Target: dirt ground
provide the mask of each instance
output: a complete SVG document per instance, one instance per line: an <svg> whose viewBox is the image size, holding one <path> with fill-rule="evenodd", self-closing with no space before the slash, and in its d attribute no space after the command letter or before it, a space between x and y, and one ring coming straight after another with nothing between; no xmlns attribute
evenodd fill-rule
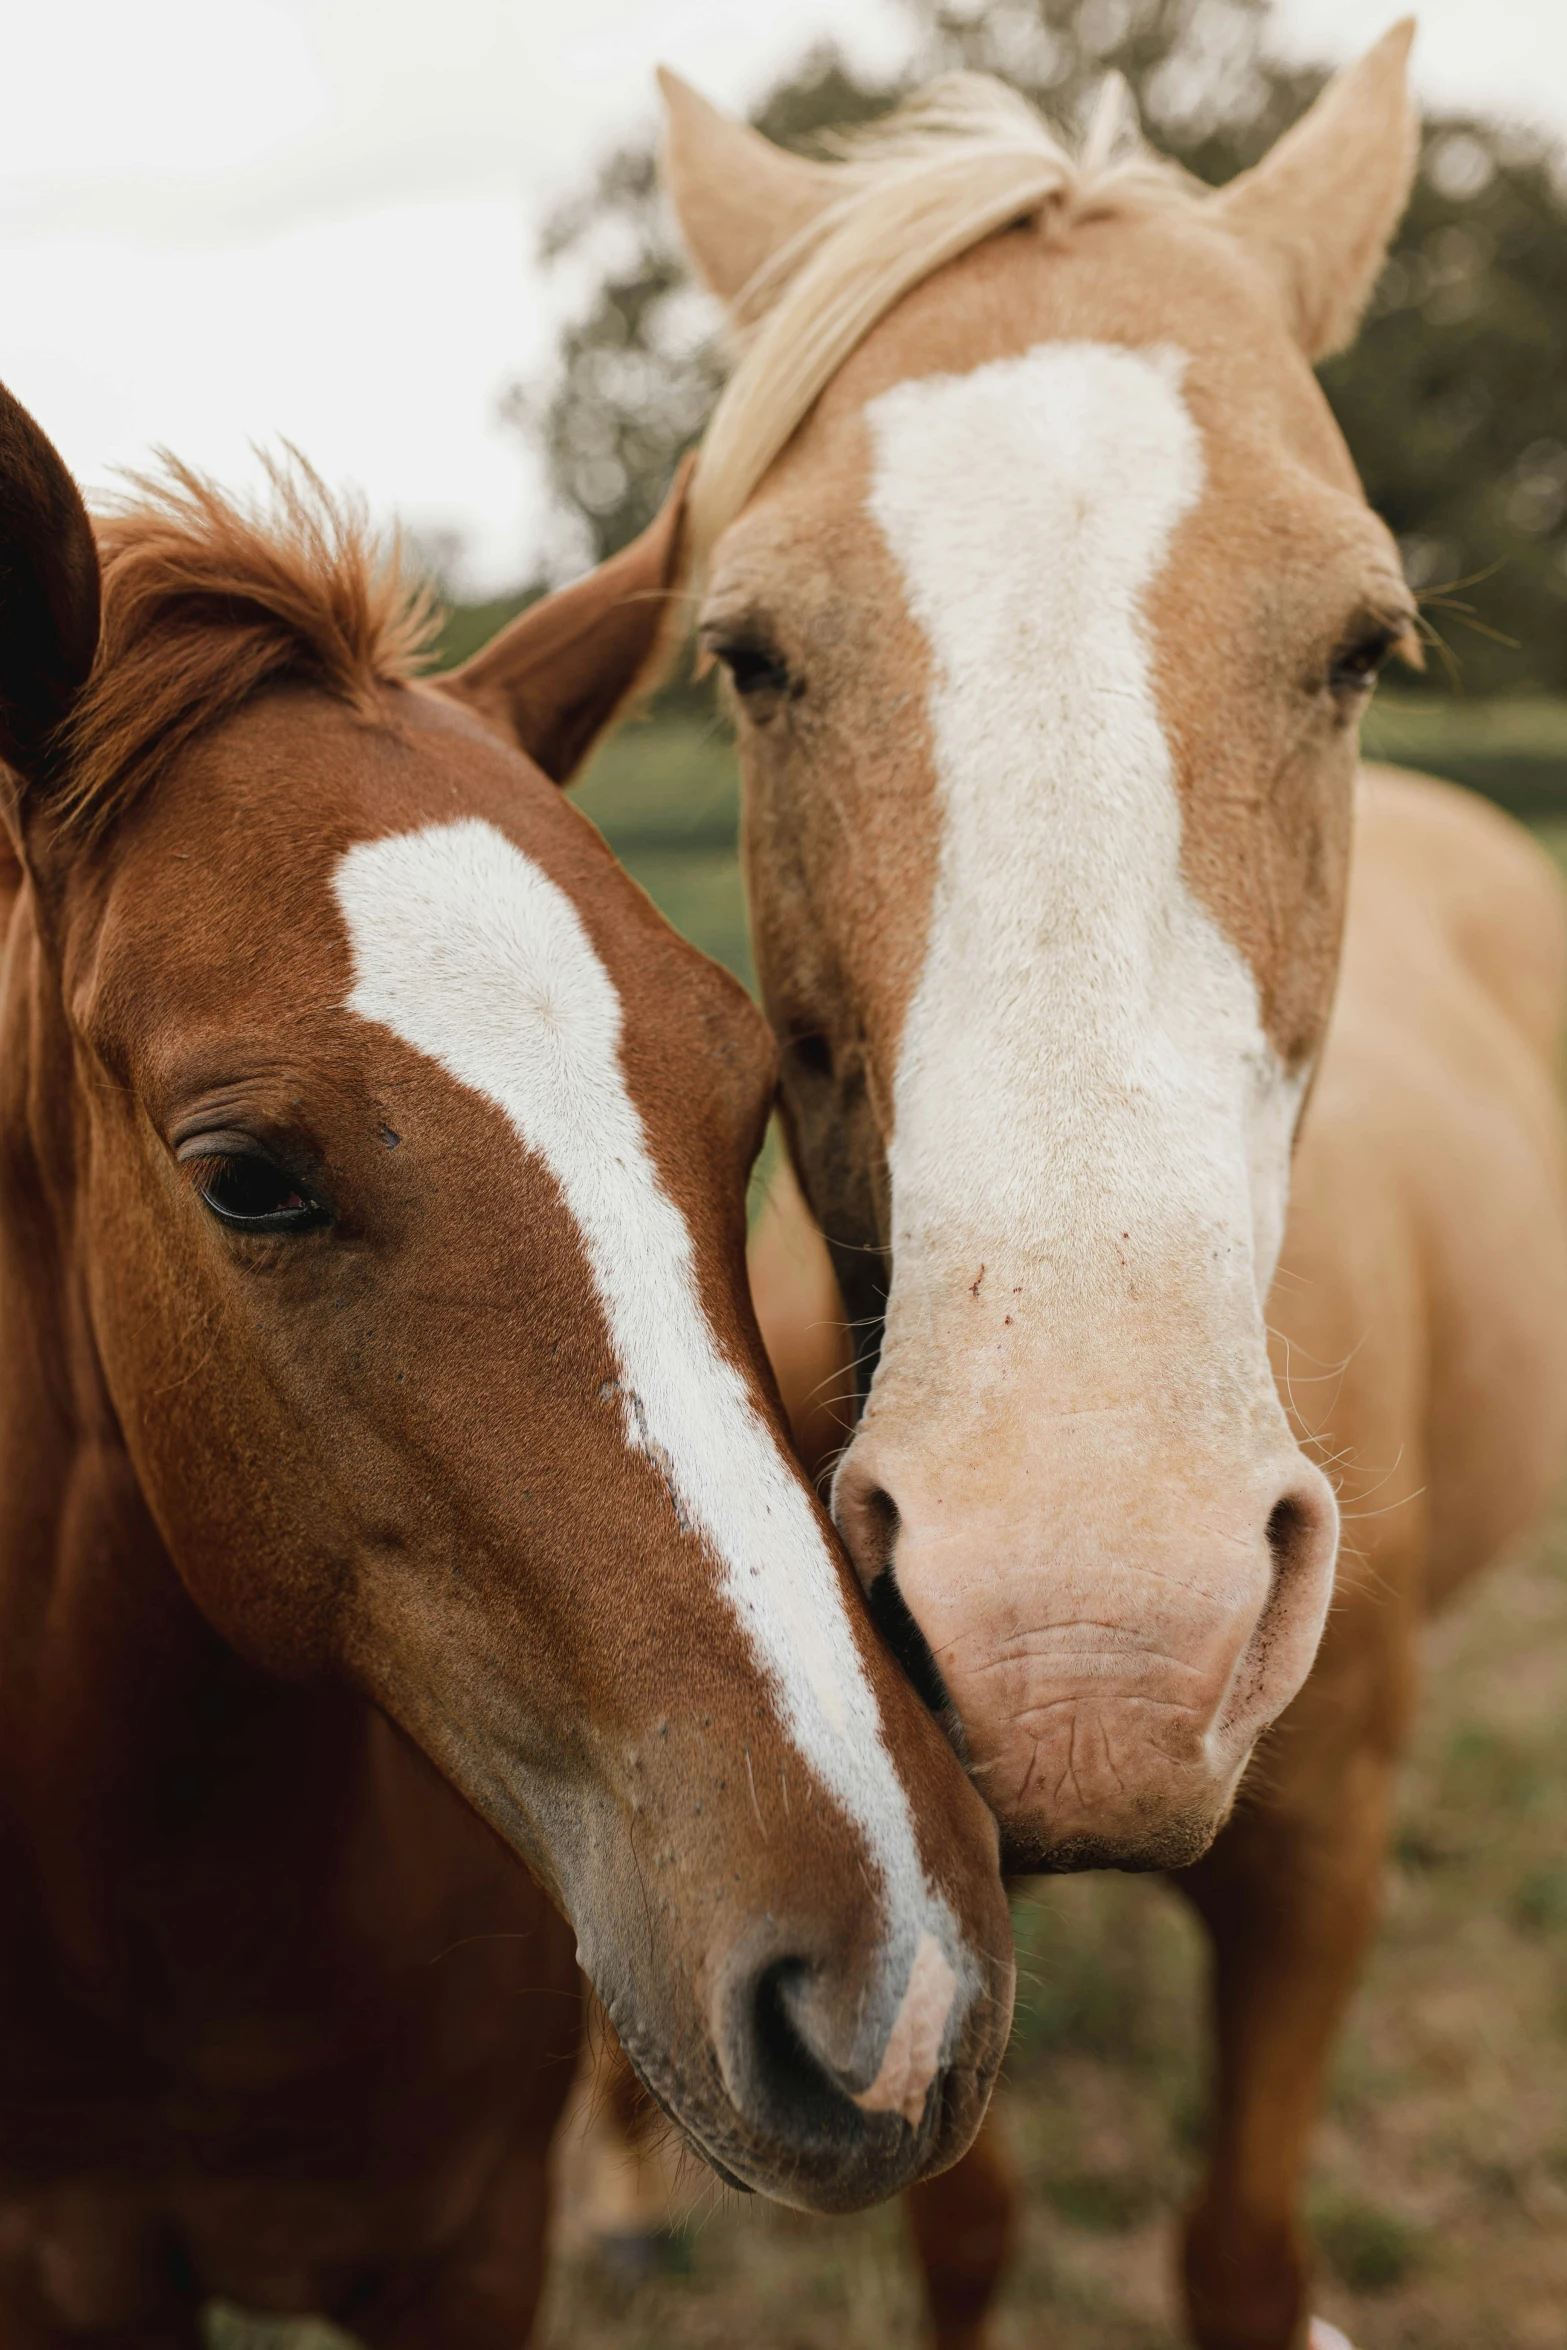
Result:
<svg viewBox="0 0 1567 2350"><path fill-rule="evenodd" d="M1430 1636L1428 1697L1407 1778L1384 1929L1342 2046L1310 2197L1322 2269L1318 2305L1365 2350L1567 2350L1567 1523L1538 1560L1497 1574ZM1176 1896L1155 1881L1109 1876L1042 1882L1018 1903L1019 2015L1003 2098L1006 2126L1028 2182L1026 2233L997 2330L997 2350L1171 2350L1179 2343L1170 2284L1172 2222L1190 2183L1203 2103L1199 1937ZM541 2350L886 2350L922 2339L919 2293L896 2209L845 2222L807 2219L700 2186L651 2275L631 2276L584 2236L569 2207L541 2331Z"/></svg>

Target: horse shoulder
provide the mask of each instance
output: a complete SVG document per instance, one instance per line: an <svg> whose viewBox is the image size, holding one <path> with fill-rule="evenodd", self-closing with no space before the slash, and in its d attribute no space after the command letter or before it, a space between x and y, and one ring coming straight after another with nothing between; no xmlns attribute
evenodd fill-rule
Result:
<svg viewBox="0 0 1567 2350"><path fill-rule="evenodd" d="M1400 888L1440 927L1462 969L1532 1045L1541 1059L1555 1065L1567 1002L1567 892L1553 860L1530 831L1493 804L1456 785L1388 768L1367 769L1361 809L1359 860L1361 893L1377 905Z"/></svg>

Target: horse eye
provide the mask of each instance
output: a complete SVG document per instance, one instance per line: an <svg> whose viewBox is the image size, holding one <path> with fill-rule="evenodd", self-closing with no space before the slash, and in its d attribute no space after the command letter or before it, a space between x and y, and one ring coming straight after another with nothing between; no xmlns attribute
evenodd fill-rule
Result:
<svg viewBox="0 0 1567 2350"><path fill-rule="evenodd" d="M1330 687L1337 693L1359 694L1370 690L1397 641L1395 632L1391 628L1381 627L1370 631L1344 645L1334 657L1329 674Z"/></svg>
<svg viewBox="0 0 1567 2350"><path fill-rule="evenodd" d="M791 682L787 665L774 649L754 642L737 642L713 647L715 656L725 667L737 693L744 699L789 692Z"/></svg>
<svg viewBox="0 0 1567 2350"><path fill-rule="evenodd" d="M218 1221L233 1229L255 1232L289 1233L309 1229L324 1220L324 1209L290 1174L263 1156L246 1153L215 1156L199 1162L198 1190L203 1203Z"/></svg>

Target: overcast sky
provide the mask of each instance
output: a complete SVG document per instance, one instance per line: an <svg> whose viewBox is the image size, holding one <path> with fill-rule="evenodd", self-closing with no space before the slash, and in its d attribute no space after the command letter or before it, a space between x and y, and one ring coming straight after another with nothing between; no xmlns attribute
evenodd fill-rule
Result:
<svg viewBox="0 0 1567 2350"><path fill-rule="evenodd" d="M0 172L0 374L35 412L90 490L161 442L229 482L249 477L248 443L291 437L331 480L361 485L378 514L463 540L469 588L492 589L526 573L539 533L540 485L517 438L496 421L503 386L542 368L559 299L532 266L541 213L621 134L651 124L651 66L666 59L719 100L742 105L827 29L863 61L896 62L905 23L890 0L504 0L0 0L7 106ZM1567 0L1425 0L1416 72L1425 97L1542 120L1567 134ZM1404 10L1383 0L1280 0L1280 46L1333 63L1353 55Z"/></svg>

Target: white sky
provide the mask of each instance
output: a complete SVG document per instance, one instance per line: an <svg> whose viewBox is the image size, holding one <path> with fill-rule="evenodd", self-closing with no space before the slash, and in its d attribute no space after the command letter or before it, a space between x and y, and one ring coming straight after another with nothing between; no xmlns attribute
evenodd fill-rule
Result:
<svg viewBox="0 0 1567 2350"><path fill-rule="evenodd" d="M294 439L332 481L360 485L379 516L397 514L421 533L460 532L471 589L508 585L527 572L540 527L540 486L518 439L495 418L501 389L544 364L558 300L532 267L540 216L621 133L651 124L651 66L666 59L721 102L748 102L813 38L829 30L862 61L895 62L906 35L890 0L505 0L0 0L7 107L0 175L0 375L32 409L90 489L161 442L229 482L250 477L249 443ZM1426 98L1544 120L1567 133L1567 0L1425 0L1416 74ZM1330 62L1353 55L1402 11L1384 0L1280 0L1279 42Z"/></svg>

